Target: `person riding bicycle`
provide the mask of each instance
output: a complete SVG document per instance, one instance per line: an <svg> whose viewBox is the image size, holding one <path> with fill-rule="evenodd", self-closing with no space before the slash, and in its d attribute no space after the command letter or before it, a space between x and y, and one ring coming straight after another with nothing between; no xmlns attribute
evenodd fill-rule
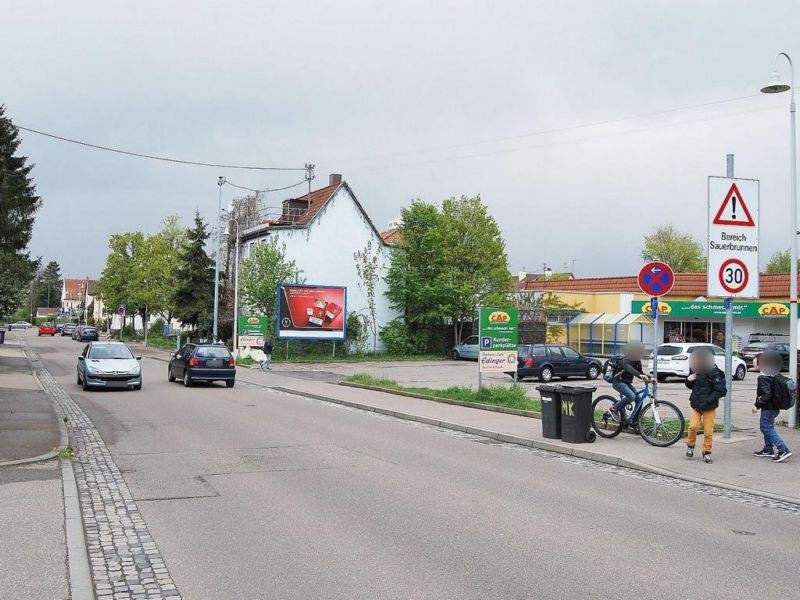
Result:
<svg viewBox="0 0 800 600"><path fill-rule="evenodd" d="M637 392L633 386L633 379L637 378L649 383L652 379L648 374L643 372L642 361L645 350L644 345L640 342L629 342L624 349L624 355L620 360L612 381L612 388L619 393L621 398L610 410L615 420L625 419L624 408L627 404L637 401Z"/></svg>

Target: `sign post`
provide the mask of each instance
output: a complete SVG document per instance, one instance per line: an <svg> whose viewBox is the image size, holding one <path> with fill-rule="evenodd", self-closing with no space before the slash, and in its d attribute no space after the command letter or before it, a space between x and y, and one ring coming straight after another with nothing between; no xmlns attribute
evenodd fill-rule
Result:
<svg viewBox="0 0 800 600"><path fill-rule="evenodd" d="M123 338L123 333L125 317L126 308L125 304L121 304L117 309L117 313L120 317L120 323L121 321L120 330L120 342Z"/></svg>
<svg viewBox="0 0 800 600"><path fill-rule="evenodd" d="M501 309L486 307L480 307L479 312L479 359L478 390L482 389L482 373L505 373L512 372L516 373L518 361L518 309Z"/></svg>
<svg viewBox="0 0 800 600"><path fill-rule="evenodd" d="M723 438L730 438L732 426L732 402L733 306L733 298L759 298L759 180L739 179L733 178L733 155L727 155L727 177L708 177L708 251L707 292L709 297L724 297L725 317L725 371L727 392L724 405Z"/></svg>
<svg viewBox="0 0 800 600"><path fill-rule="evenodd" d="M651 296L650 310L653 321L653 349L652 370L655 381L654 386L654 398L657 398L658 366L657 353L658 349L659 297L668 294L674 285L675 281L675 276L670 266L662 262L654 261L644 265L640 271L638 277L639 286L643 293Z"/></svg>

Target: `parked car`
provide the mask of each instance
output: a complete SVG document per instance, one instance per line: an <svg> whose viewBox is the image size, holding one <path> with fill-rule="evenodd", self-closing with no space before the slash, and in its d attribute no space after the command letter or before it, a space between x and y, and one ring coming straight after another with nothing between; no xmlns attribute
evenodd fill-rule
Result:
<svg viewBox="0 0 800 600"><path fill-rule="evenodd" d="M61 333L63 329L63 323L56 323L55 325L55 329L57 334L61 334Z"/></svg>
<svg viewBox="0 0 800 600"><path fill-rule="evenodd" d="M754 360L763 352L767 350L771 350L779 353L783 359L783 370L789 371L790 361L790 348L789 344L781 342L758 342L751 343L744 347L739 354L746 364L749 370L754 369ZM798 358L800 358L800 351L798 351Z"/></svg>
<svg viewBox="0 0 800 600"><path fill-rule="evenodd" d="M591 379L597 379L602 369L602 362L597 359L587 357L570 347L557 344L534 344L518 346L518 367L517 376L519 381L527 377L535 377L542 382L550 382L555 376L565 380L569 377L579 377ZM509 373L513 378L513 371Z"/></svg>
<svg viewBox="0 0 800 600"><path fill-rule="evenodd" d="M690 371L689 366L689 355L698 348L703 347L709 348L714 354L716 366L724 372L725 368L725 351L718 346L708 343L669 343L658 346L658 382L665 382L669 376L688 377ZM732 358L733 378L737 380L743 380L747 372L747 366L744 360L735 356ZM652 353L650 359L650 372L652 375Z"/></svg>
<svg viewBox="0 0 800 600"><path fill-rule="evenodd" d="M50 322L46 322L39 325L38 330L38 336L46 335L55 336L56 332L56 327L54 323Z"/></svg>
<svg viewBox="0 0 800 600"><path fill-rule="evenodd" d="M460 343L453 346L452 351L452 356L454 360L466 359L473 360L478 360L479 356L479 343L478 336L470 336Z"/></svg>
<svg viewBox="0 0 800 600"><path fill-rule="evenodd" d="M78 356L77 371L77 384L82 386L85 391L94 388L115 388L140 390L142 386L142 378L140 361L141 357L134 356L129 347L121 342L98 342L94 341L86 345L82 353Z"/></svg>
<svg viewBox="0 0 800 600"><path fill-rule="evenodd" d="M80 333L85 326L83 325L77 325L74 329L72 335L72 339L77 341L78 340L79 340Z"/></svg>
<svg viewBox="0 0 800 600"><path fill-rule="evenodd" d="M197 382L205 382L224 381L227 387L234 388L236 370L234 358L225 346L214 344L190 344L185 345L173 354L168 366L168 379L171 383L177 379L183 380L184 386L190 387Z"/></svg>
<svg viewBox="0 0 800 600"><path fill-rule="evenodd" d="M97 330L95 327L85 326L81 328L79 333L76 339L81 342L86 341L99 341L99 335Z"/></svg>
<svg viewBox="0 0 800 600"><path fill-rule="evenodd" d="M61 330L61 335L64 336L68 336L66 335L72 336L76 328L76 325L71 323L64 323Z"/></svg>
<svg viewBox="0 0 800 600"><path fill-rule="evenodd" d="M33 326L31 323L23 321L18 321L10 324L9 323L8 330L21 329L26 330L32 328Z"/></svg>

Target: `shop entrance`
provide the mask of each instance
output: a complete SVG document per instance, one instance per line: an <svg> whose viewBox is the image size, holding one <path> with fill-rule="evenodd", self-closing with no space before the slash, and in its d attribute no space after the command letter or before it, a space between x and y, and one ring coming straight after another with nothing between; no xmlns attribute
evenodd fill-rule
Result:
<svg viewBox="0 0 800 600"><path fill-rule="evenodd" d="M664 327L663 342L712 343L724 348L725 342L725 325L723 322L701 321L675 321L665 320Z"/></svg>

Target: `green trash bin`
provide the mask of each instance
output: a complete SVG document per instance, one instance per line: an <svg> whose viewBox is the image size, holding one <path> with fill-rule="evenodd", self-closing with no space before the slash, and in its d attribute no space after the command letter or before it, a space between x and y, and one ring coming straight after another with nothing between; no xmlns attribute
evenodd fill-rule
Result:
<svg viewBox="0 0 800 600"><path fill-rule="evenodd" d="M562 387L561 385L543 384L535 388L540 392L541 400L541 410L542 432L543 437L553 439L560 439L562 434L562 413L561 404L562 400L560 391Z"/></svg>
<svg viewBox="0 0 800 600"><path fill-rule="evenodd" d="M561 399L561 439L566 442L573 443L590 443L596 441L596 433L591 427L592 415L592 396L597 387L562 385L560 389Z"/></svg>

